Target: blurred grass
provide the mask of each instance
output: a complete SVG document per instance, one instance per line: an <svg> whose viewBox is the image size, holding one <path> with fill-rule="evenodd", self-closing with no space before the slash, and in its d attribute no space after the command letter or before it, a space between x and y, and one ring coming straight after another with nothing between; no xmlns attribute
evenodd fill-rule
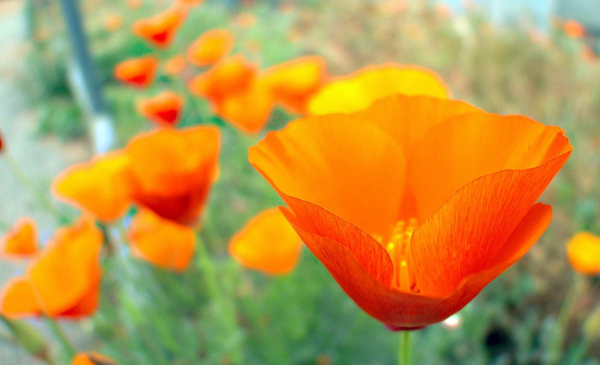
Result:
<svg viewBox="0 0 600 365"><path fill-rule="evenodd" d="M332 73L343 74L369 64L396 62L434 68L449 83L457 98L464 99L486 110L504 114L521 114L564 128L575 148L574 155L541 200L554 205L554 223L528 256L487 287L459 316L459 326L435 325L415 333L414 360L415 364L548 364L549 336L555 329L556 314L574 277L565 259L564 244L570 235L581 228L599 232L600 166L600 62L580 58L581 44L556 30L547 36L526 28L496 29L478 12L450 17L441 7L394 9L389 1L315 0L308 2L295 1L293 10L282 13L279 2L231 9L213 0L193 10L170 50L158 53L162 60L185 51L191 41L208 29L225 26L237 35L236 50L264 67L311 52L326 56ZM229 238L261 209L282 203L247 161L247 149L260 138L245 136L209 113L208 103L188 96L182 124L217 123L223 130L220 179L212 191L201 237L215 256L223 290L234 296L240 327L230 334L215 319L215 308L209 305L202 273L196 265L182 275L164 272L133 259L127 251L106 261L102 307L92 323L99 349L124 364L197 364L199 359L208 364L229 364L226 354L232 347L243 347L244 364L394 364L398 338L357 308L306 249L299 266L290 276L272 278L240 268L228 258L226 248ZM149 125L135 111L135 100L166 88L183 89L182 82L162 75L148 91L133 90L115 82L111 69L120 61L156 51L128 32L131 22L168 7L167 1L146 2L139 10L129 10L122 1L85 1L84 6L88 30L106 96L116 123L120 145ZM81 112L73 101L66 78L67 44L55 3L32 0L30 10L32 44L25 85L31 85L32 105L47 110L40 122L40 131L75 139L84 132ZM588 289L577 302L577 312L567 330L568 351L574 352L582 338L580 325L600 297L597 290ZM113 33L104 30L103 19L114 12L124 16L124 27ZM258 23L249 29L242 28L234 21L240 12L255 14ZM276 130L293 117L277 109L269 126ZM594 348L584 364L599 364L600 349ZM215 341L225 335L232 341Z"/></svg>

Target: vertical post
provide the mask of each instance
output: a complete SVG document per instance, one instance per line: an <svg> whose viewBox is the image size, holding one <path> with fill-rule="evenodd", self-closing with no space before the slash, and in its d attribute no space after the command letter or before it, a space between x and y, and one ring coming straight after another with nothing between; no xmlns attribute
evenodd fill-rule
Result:
<svg viewBox="0 0 600 365"><path fill-rule="evenodd" d="M92 137L96 153L97 152L103 153L109 150L114 140L114 134L110 117L101 90L100 83L98 82L96 68L89 49L86 35L83 28L80 10L77 0L59 0L61 8L69 36L73 55L73 67L70 76L71 86L73 87L75 95L83 105L91 121Z"/></svg>

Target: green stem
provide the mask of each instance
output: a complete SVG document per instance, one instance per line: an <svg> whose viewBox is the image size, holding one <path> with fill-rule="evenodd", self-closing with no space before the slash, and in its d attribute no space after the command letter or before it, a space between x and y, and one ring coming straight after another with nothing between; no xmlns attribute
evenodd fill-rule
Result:
<svg viewBox="0 0 600 365"><path fill-rule="evenodd" d="M56 217L60 221L62 217L59 211L54 205L49 197L49 194L45 194L41 191L38 188L29 176L25 172L20 165L16 160L11 154L7 152L3 157L9 165L12 171L16 176L18 180L30 190L35 196L39 204L41 205Z"/></svg>
<svg viewBox="0 0 600 365"><path fill-rule="evenodd" d="M569 290L557 316L555 327L550 339L550 342L548 347L549 351L549 364L558 364L563 355L563 346L565 331L568 324L578 297L580 293L583 283L578 275L574 275L574 281Z"/></svg>
<svg viewBox="0 0 600 365"><path fill-rule="evenodd" d="M63 354L68 358L69 363L75 355L76 351L74 347L58 323L54 319L50 317L46 317L46 323L48 324L50 329L54 335L61 345L63 350Z"/></svg>
<svg viewBox="0 0 600 365"><path fill-rule="evenodd" d="M401 331L400 334L399 358L399 365L410 365L410 339L411 331Z"/></svg>
<svg viewBox="0 0 600 365"><path fill-rule="evenodd" d="M227 334L224 340L231 340L232 336L236 336L237 326L235 305L233 299L223 294L221 287L217 279L216 271L208 251L205 243L198 233L198 243L197 248L199 265L204 274L206 287L211 298L215 300L219 313L222 317L222 322L226 328ZM243 355L241 350L237 344L230 354L232 363L235 364L242 364L243 360Z"/></svg>

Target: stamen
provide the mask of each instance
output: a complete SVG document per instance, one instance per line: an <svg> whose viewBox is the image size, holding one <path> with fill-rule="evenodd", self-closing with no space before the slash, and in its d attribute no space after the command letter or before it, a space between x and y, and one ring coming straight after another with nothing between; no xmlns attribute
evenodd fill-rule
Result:
<svg viewBox="0 0 600 365"><path fill-rule="evenodd" d="M398 290L405 291L409 291L415 293L419 292L414 274L414 270L411 270L408 260L409 247L412 235L417 226L417 221L414 217L407 221L398 221L392 230L388 244L385 246L392 260L394 267L394 272L392 280L392 287Z"/></svg>

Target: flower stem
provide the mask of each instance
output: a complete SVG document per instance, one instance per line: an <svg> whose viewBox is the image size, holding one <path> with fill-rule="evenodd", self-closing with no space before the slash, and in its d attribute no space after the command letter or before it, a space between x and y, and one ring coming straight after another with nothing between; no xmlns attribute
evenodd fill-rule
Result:
<svg viewBox="0 0 600 365"><path fill-rule="evenodd" d="M205 243L198 233L198 244L197 246L199 265L203 271L209 296L216 302L216 307L222 317L222 322L227 332L225 340L230 340L236 336L237 329L236 314L235 306L233 302L233 298L228 298L222 291L216 275L215 268L211 259ZM243 353L237 344L236 344L229 355L233 364L242 364Z"/></svg>
<svg viewBox="0 0 600 365"><path fill-rule="evenodd" d="M399 365L410 365L410 339L411 331L400 331L400 335L399 358Z"/></svg>
<svg viewBox="0 0 600 365"><path fill-rule="evenodd" d="M71 343L66 335L59 325L54 319L50 317L46 317L46 322L53 334L61 345L63 354L68 358L69 363L75 355L76 351L74 347Z"/></svg>

